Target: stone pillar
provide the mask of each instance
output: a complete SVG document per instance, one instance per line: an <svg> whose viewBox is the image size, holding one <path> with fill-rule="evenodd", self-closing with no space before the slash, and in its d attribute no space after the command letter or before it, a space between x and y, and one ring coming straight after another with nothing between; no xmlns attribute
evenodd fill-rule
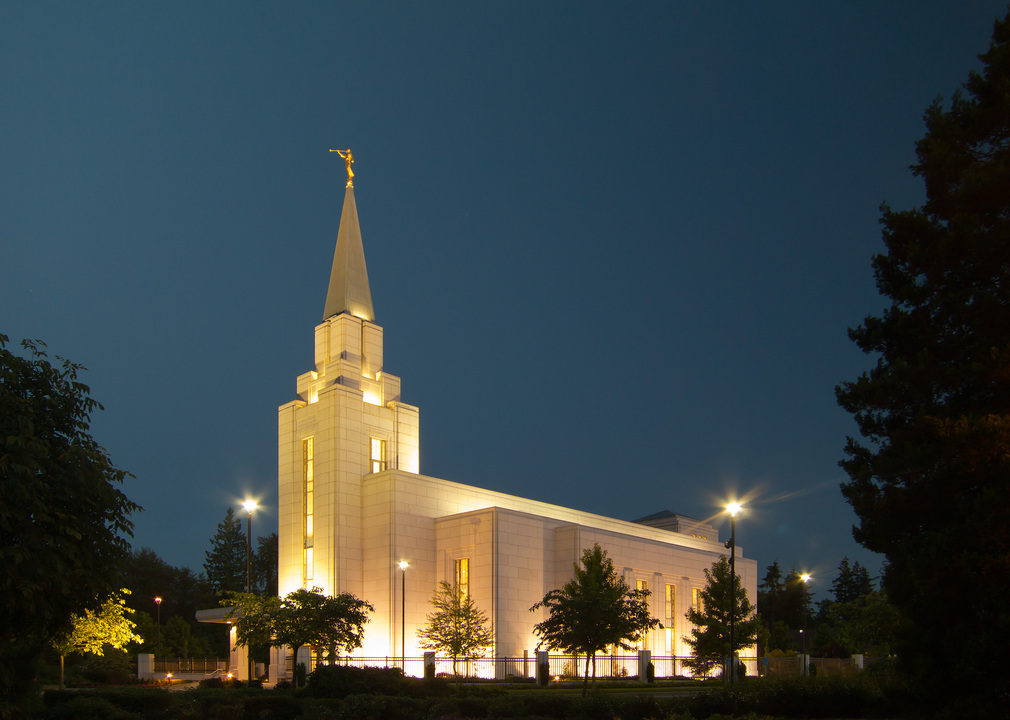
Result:
<svg viewBox="0 0 1010 720"><path fill-rule="evenodd" d="M431 680L435 678L436 671L435 652L431 651L426 651L423 656L424 658L424 678L427 680Z"/></svg>
<svg viewBox="0 0 1010 720"><path fill-rule="evenodd" d="M549 654L545 651L536 651L536 658L537 670L536 672L537 684L545 686L549 683L550 678L549 665Z"/></svg>
<svg viewBox="0 0 1010 720"><path fill-rule="evenodd" d="M137 667L137 674L138 680L150 680L154 679L154 655L149 653L142 653L137 656L138 669Z"/></svg>
<svg viewBox="0 0 1010 720"><path fill-rule="evenodd" d="M864 668L864 654L853 654L852 658L855 668L861 672Z"/></svg>
<svg viewBox="0 0 1010 720"><path fill-rule="evenodd" d="M639 682L644 683L649 682L649 677L648 668L651 662L651 650L638 650L638 674Z"/></svg>

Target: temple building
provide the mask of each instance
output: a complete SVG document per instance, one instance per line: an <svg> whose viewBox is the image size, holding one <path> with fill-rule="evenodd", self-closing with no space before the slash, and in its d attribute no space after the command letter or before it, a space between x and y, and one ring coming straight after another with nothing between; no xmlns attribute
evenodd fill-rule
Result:
<svg viewBox="0 0 1010 720"><path fill-rule="evenodd" d="M362 657L421 656L417 633L432 610L430 602L441 580L464 588L493 623L495 657L521 657L537 647L533 626L545 616L529 610L547 592L568 582L583 550L599 542L630 586L649 589L652 613L665 627L650 632L641 645L655 656L691 654L682 637L691 631L685 614L706 582L703 571L728 552L713 525L663 511L632 523L421 474L420 409L404 401L400 378L388 372L383 353L383 332L373 308L353 185L348 179L322 319L314 331L314 366L296 379L296 397L278 410L279 590L281 597L298 588L321 588L327 595L347 591L375 606L359 653ZM756 599L756 564L737 549L736 567L750 599Z"/></svg>

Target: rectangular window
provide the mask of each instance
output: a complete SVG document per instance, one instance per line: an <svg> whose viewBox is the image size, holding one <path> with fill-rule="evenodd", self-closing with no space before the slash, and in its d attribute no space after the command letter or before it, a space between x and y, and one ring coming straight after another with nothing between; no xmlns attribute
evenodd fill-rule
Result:
<svg viewBox="0 0 1010 720"><path fill-rule="evenodd" d="M461 599L465 599L469 597L469 562L468 558L463 558L455 560L454 585L459 591Z"/></svg>
<svg viewBox="0 0 1010 720"><path fill-rule="evenodd" d="M303 579L306 583L313 579L313 561L314 505L314 476L313 437L303 439L303 484L303 526L304 530L303 539Z"/></svg>
<svg viewBox="0 0 1010 720"><path fill-rule="evenodd" d="M703 612L701 593L702 592L700 588L692 588L692 607L695 611L699 612Z"/></svg>
<svg viewBox="0 0 1010 720"><path fill-rule="evenodd" d="M386 441L375 438L370 438L370 473L375 473L380 472L386 469Z"/></svg>
<svg viewBox="0 0 1010 720"><path fill-rule="evenodd" d="M671 630L674 626L675 620L675 601L676 599L675 586L671 584L665 584L665 614L664 625Z"/></svg>
<svg viewBox="0 0 1010 720"><path fill-rule="evenodd" d="M639 640L638 645L640 650L647 650L651 649L649 644L650 632L646 631ZM649 584L647 580L636 580L636 589L648 592L649 588Z"/></svg>

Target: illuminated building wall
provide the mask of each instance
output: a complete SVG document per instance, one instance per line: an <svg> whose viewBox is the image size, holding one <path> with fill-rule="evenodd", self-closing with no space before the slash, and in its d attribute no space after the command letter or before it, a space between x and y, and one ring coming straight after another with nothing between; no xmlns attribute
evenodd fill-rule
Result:
<svg viewBox="0 0 1010 720"><path fill-rule="evenodd" d="M315 331L315 369L297 378L297 398L279 408L280 595L301 587L320 587L329 594L348 590L376 607L366 630L362 656L417 656L421 654L416 635L431 610L430 600L440 581L455 582L464 567L470 595L494 623L497 655L519 657L537 646L531 628L543 617L528 611L545 593L566 583L583 550L599 542L630 586L648 585L653 616L666 623L668 595L675 601L674 627L655 631L642 643L656 654L688 654L681 637L690 631L684 616L695 590L705 585L704 571L727 551L710 524L665 513L636 522L613 519L419 474L419 409L400 401L400 379L384 371L383 329L375 323L353 190L347 187L323 319ZM756 564L737 549L737 569L752 602L756 600ZM410 563L404 576L397 563Z"/></svg>

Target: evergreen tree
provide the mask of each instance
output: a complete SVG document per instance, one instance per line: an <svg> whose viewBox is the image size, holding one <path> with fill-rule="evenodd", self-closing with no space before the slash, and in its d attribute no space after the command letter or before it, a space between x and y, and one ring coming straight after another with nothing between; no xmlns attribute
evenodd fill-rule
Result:
<svg viewBox="0 0 1010 720"><path fill-rule="evenodd" d="M650 617L648 606L648 590L630 589L625 580L617 575L612 561L597 543L593 548L584 550L580 565L574 564L574 577L560 589L550 591L530 611L546 609L549 614L547 619L536 624L533 631L549 649L557 649L572 654L586 654L586 663L583 690L585 696L588 686L590 661L595 685L595 655L610 645L631 651L634 642L649 630L659 626L659 620Z"/></svg>
<svg viewBox="0 0 1010 720"><path fill-rule="evenodd" d="M723 556L709 569L705 569L707 584L700 594L701 608L692 608L685 616L693 625L690 637L683 637L684 641L692 648L694 657L690 664L697 671L706 672L717 663L754 644L760 627L760 622L756 615L756 609L749 601L739 575L732 576L727 558ZM732 614L734 628L732 649L730 639L730 620Z"/></svg>
<svg viewBox="0 0 1010 720"><path fill-rule="evenodd" d="M920 696L933 704L950 698L949 688L958 687L957 697L976 703L963 714L999 713L1010 694L1010 678L994 666L1010 641L1010 538L1006 521L1010 498L1010 180L1010 12L996 26L980 72L973 72L947 106L939 99L925 112L926 134L917 144L917 161L912 170L925 181L926 201L921 207L902 212L883 207L883 238L887 251L873 259L878 289L891 303L880 317L870 316L849 337L875 360L871 370L835 389L839 403L855 417L862 439L849 438L841 465L851 478L841 490L860 520L853 534L859 543L887 557L882 589L909 621L899 635L898 658L919 681Z"/></svg>
<svg viewBox="0 0 1010 720"><path fill-rule="evenodd" d="M211 585L219 595L244 591L246 586L246 537L242 527L241 519L235 517L233 509L229 507L225 518L218 526L215 535L211 540L212 548L205 553L204 570Z"/></svg>
<svg viewBox="0 0 1010 720"><path fill-rule="evenodd" d="M494 639L486 614L478 608L472 597L468 594L464 595L459 587L455 587L444 581L430 602L436 610L426 616L427 623L418 633L422 648L446 652L453 659L453 673L456 674L457 658L482 657L484 649L490 646Z"/></svg>
<svg viewBox="0 0 1010 720"><path fill-rule="evenodd" d="M846 556L838 565L838 574L832 584L832 590L835 603L847 603L855 601L869 594L874 590L872 580L867 569L856 562L850 565L849 560Z"/></svg>
<svg viewBox="0 0 1010 720"><path fill-rule="evenodd" d="M278 592L278 576L279 546L277 533L272 533L267 536L258 538L256 551L252 560L253 568L254 586L253 590L261 594L277 596Z"/></svg>

